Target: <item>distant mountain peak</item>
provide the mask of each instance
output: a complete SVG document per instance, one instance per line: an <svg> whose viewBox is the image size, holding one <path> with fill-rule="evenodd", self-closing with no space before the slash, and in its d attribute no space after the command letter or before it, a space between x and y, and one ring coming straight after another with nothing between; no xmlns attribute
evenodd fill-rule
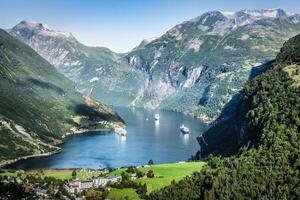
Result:
<svg viewBox="0 0 300 200"><path fill-rule="evenodd" d="M285 19L293 17L293 18L297 18L297 14L292 14L287 12L282 9L278 8L279 9L252 9L254 10L246 9L234 12L232 11L219 11L215 10L206 12L199 16L185 22L182 24L189 23L199 23L203 25L213 25L217 22L224 22L232 20L236 21L239 25L243 25L251 23L257 20L264 19Z"/></svg>
<svg viewBox="0 0 300 200"><path fill-rule="evenodd" d="M199 21L203 24L208 23L206 22L211 21L207 19L213 19L213 21L222 21L227 20L227 18L222 12L218 11L208 11L210 12L206 12L200 16L193 19L190 21Z"/></svg>
<svg viewBox="0 0 300 200"><path fill-rule="evenodd" d="M40 34L47 36L51 36L63 38L75 39L71 33L69 32L65 32L56 30L51 28L47 25L45 24L33 21L28 21L24 20L12 28L13 31L20 31L29 30L34 32Z"/></svg>
<svg viewBox="0 0 300 200"><path fill-rule="evenodd" d="M221 12L217 10L213 10L211 11L206 12L202 15L207 16L222 16L223 15L222 12Z"/></svg>
<svg viewBox="0 0 300 200"><path fill-rule="evenodd" d="M136 48L123 54L106 53L96 48L91 48L61 39L42 37L34 32L26 30L12 33L32 47L64 74L76 82L78 89L86 94L110 104L121 106L138 106L150 108L161 108L179 111L196 116L206 121L210 121L216 118L222 111L224 104L233 101L233 97L241 91L241 83L245 82L256 68L267 61L272 60L285 40L300 32L300 17L296 14L287 13L280 9L271 9L269 10L245 10L233 12L210 11L190 20L181 23L173 27L160 37L154 40L143 40Z"/></svg>
<svg viewBox="0 0 300 200"><path fill-rule="evenodd" d="M246 9L239 11L234 12L232 11L222 11L221 13L227 17L229 18L233 18L243 16L245 16L257 18L285 18L294 15L294 14L287 12L282 9L278 8L279 9L257 9L249 10L251 9Z"/></svg>
<svg viewBox="0 0 300 200"><path fill-rule="evenodd" d="M239 11L242 12L249 15L249 16L256 17L274 18L284 18L288 17L288 14L282 9L258 9L250 10L244 9L246 10Z"/></svg>
<svg viewBox="0 0 300 200"><path fill-rule="evenodd" d="M46 29L50 30L51 29L48 25L40 23L33 21L28 21L25 20L21 21L18 25L17 23L16 27L21 28L25 28L25 27L33 29Z"/></svg>

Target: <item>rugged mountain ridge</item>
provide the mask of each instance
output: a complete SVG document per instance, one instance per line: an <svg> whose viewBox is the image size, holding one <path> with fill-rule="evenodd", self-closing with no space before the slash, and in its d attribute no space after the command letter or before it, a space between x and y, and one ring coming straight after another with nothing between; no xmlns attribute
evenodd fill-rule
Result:
<svg viewBox="0 0 300 200"><path fill-rule="evenodd" d="M56 67L56 69L67 77L75 82L78 90L86 95L91 96L106 103L114 105L128 105L132 102L141 83L140 80L143 80L142 73L133 69L122 63L121 59L122 55L115 53L104 47L87 47L76 40L71 33L54 30L43 24L35 22L22 21L18 25L7 31L12 35L23 41L30 46L49 62Z"/></svg>
<svg viewBox="0 0 300 200"><path fill-rule="evenodd" d="M206 12L200 16L176 26L160 37L145 41L128 53L124 54L107 53L101 48L91 56L89 52L95 52L92 48L86 47L77 41L71 44L67 41L75 39L71 35L62 42L59 37L42 34L36 28L30 29L28 25L24 26L17 25L8 32L28 44L70 78L76 82L78 89L84 93L109 104L127 106L136 106L165 109L177 111L192 115L206 121L212 121L220 115L223 108L230 100L234 105L240 98L235 98L240 91L243 85L251 76L250 72L254 71L265 62L274 59L284 41L300 32L300 18L298 14L288 14L279 8L272 10L244 10L233 13L224 13L217 11ZM51 58L58 58L59 61L55 61ZM49 52L49 56L43 55Z"/></svg>
<svg viewBox="0 0 300 200"><path fill-rule="evenodd" d="M114 126L123 126L123 120L109 108L103 104L96 102L88 97L84 97L75 90L75 85L61 74L50 64L27 45L13 37L3 30L0 29L0 165L8 163L17 159L40 155L46 155L60 150L56 145L62 142L66 135L90 129L110 129Z"/></svg>
<svg viewBox="0 0 300 200"><path fill-rule="evenodd" d="M181 181L172 184L159 191L152 192L147 198L149 200L163 200L170 199L174 200L209 199L299 199L300 195L300 151L299 147L300 143L300 67L299 63L300 57L300 35L298 35L286 42L269 70L246 83L243 89L243 94L238 107L236 115L232 116L230 121L224 121L213 127L204 136L207 146L213 145L213 148L205 148L205 156L210 153L216 156L209 156L207 160L207 165L199 172L197 172ZM216 133L214 136L209 133ZM226 157L219 155L227 155Z"/></svg>
<svg viewBox="0 0 300 200"><path fill-rule="evenodd" d="M127 55L128 59L134 67L146 71L149 76L148 88L135 103L137 105L143 105L164 108L195 115L207 120L215 119L220 113L222 109L241 89L243 85L250 77L250 72L254 70L265 62L273 59L284 41L299 32L299 20L294 20L298 15L289 16L282 10L273 10L274 13L272 17L265 16L267 11L261 11L262 15L254 14L257 11L245 11L235 12L232 16L226 16L222 13L218 11L209 12L174 27L164 35L148 44L144 48L135 50Z"/></svg>

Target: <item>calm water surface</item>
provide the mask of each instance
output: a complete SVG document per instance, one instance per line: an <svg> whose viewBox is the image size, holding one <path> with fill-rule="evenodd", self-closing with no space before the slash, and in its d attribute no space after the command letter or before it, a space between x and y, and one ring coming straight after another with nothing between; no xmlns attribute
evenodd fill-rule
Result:
<svg viewBox="0 0 300 200"><path fill-rule="evenodd" d="M149 159L153 159L155 163L167 163L172 162L185 161L200 148L195 138L206 130L207 126L194 118L177 113L168 111L155 111L136 108L114 108L117 113L126 121L127 137L121 137L113 132L105 135L94 132L87 134L69 137L62 146L62 152L58 154L47 157L31 159L17 163L12 167L25 169L34 168L96 168L109 167L113 168L131 165L143 165L147 163ZM180 133L179 126L183 123L192 130L189 135L184 135ZM154 113L160 113L160 118L159 122L154 120Z"/></svg>

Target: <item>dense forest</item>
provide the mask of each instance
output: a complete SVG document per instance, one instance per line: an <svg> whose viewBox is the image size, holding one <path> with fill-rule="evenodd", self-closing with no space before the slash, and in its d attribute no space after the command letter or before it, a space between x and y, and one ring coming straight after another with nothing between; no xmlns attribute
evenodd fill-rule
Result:
<svg viewBox="0 0 300 200"><path fill-rule="evenodd" d="M243 95L241 99L236 114L231 118L211 128L220 131L214 136L220 136L228 144L223 146L220 142L219 151L207 151L206 154L213 153L208 158L207 164L202 170L183 180L166 187L162 190L151 193L147 198L148 200L171 199L173 200L178 199L182 200L187 199L300 199L300 193L300 89L299 85L300 79L300 66L298 63L300 60L300 34L286 42L269 70L250 81L244 86ZM226 151L226 158L219 155L222 150Z"/></svg>

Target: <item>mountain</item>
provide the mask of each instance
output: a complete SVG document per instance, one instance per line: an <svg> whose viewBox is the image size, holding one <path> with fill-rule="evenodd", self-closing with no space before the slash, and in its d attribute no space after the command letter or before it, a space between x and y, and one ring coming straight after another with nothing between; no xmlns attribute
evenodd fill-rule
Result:
<svg viewBox="0 0 300 200"><path fill-rule="evenodd" d="M232 16L226 16L222 13L218 11L208 12L198 17L178 25L173 28L161 37L149 43L143 48L135 50L126 55L131 64L136 68L143 70L149 77L144 88L147 88L135 102L135 105L157 107L178 111L194 115L202 119L210 121L218 116L225 105L234 97L242 88L243 84L248 80L252 72L259 68L265 62L273 59L285 40L300 32L300 22L297 15L288 16L283 10L272 10L251 11L245 10L234 13Z"/></svg>
<svg viewBox="0 0 300 200"><path fill-rule="evenodd" d="M61 74L50 64L27 45L11 36L5 30L0 30L0 135L0 165L13 161L13 160L27 157L46 154L55 152L59 150L58 144L62 143L63 139L66 135L90 129L110 129L115 126L123 126L123 120L109 108L103 104L95 101L88 97L84 97L75 90L75 85ZM68 37L71 35L61 35L61 37Z"/></svg>
<svg viewBox="0 0 300 200"><path fill-rule="evenodd" d="M239 104L235 114L226 120L217 123L201 136L198 139L199 143L201 146L201 152L198 152L198 157L206 157L210 154L227 156L232 155L237 153L241 146L248 144L249 140L253 143L257 143L257 135L253 139L253 132L259 132L261 125L272 118L275 113L271 113L270 109L269 101L276 97L278 102L281 98L285 100L284 96L288 94L288 90L284 88L280 91L272 91L276 89L270 87L276 87L275 83L281 84L289 89L292 79L294 82L292 88L296 87L295 95L300 95L299 91L300 79L299 73L300 69L298 64L300 60L300 35L297 35L286 42L280 51L273 63L269 63L273 69L268 71L267 73L247 84L244 88L243 92L244 94L242 100ZM297 130L299 134L299 122L292 120L296 116L300 109L296 102L292 108L287 107L285 108L281 108L281 115L286 115L280 120L284 120L288 123L295 123L298 128ZM272 92L275 97L267 97L269 98L268 102L261 102L261 106L257 102L253 103L248 101L259 101L258 97L261 98L258 94L260 90L271 93ZM262 121L258 118L253 119L256 115L261 113L259 112L264 112L268 113ZM274 85L261 86L257 84L265 84L274 80ZM290 101L296 101L298 97L288 96ZM248 124L255 124L256 126L249 128ZM257 92L256 99L252 97ZM254 105L260 107L253 109ZM265 82L262 78L268 79ZM290 78L286 78L287 73ZM253 110L249 111L252 107Z"/></svg>
<svg viewBox="0 0 300 200"><path fill-rule="evenodd" d="M246 83L243 89L243 93L236 112L229 120L221 122L209 129L202 138L202 148L204 156L211 154L216 156L208 156L207 164L202 170L178 182L150 194L146 200L175 199L185 200L198 199L299 199L300 195L300 117L300 35L296 35L285 43L269 70Z"/></svg>
<svg viewBox="0 0 300 200"><path fill-rule="evenodd" d="M133 100L139 87L142 75L141 72L135 70L127 66L122 64L121 55L113 52L106 48L100 47L88 47L78 42L71 33L64 32L55 30L50 28L46 25L40 23L23 21L10 30L9 33L14 36L23 41L30 46L44 58L57 68L57 70L75 82L78 90L86 95L91 96L106 103L116 105L129 105Z"/></svg>
<svg viewBox="0 0 300 200"><path fill-rule="evenodd" d="M61 32L52 30L41 24L22 22L9 30L10 34L22 40L34 49L68 77L75 81L79 90L108 104L117 105L167 109L185 113L209 122L219 117L225 105L229 102L236 104L239 98L239 94L245 82L252 77L252 73L265 67L260 65L274 59L284 41L300 32L300 16L296 14L288 14L279 8L272 10L244 10L233 13L224 13L217 11L212 11L178 25L173 28L160 37L144 41L130 52L125 54L116 54L106 49L100 48L96 51L92 48L82 45L70 34L65 33L61 37Z"/></svg>

